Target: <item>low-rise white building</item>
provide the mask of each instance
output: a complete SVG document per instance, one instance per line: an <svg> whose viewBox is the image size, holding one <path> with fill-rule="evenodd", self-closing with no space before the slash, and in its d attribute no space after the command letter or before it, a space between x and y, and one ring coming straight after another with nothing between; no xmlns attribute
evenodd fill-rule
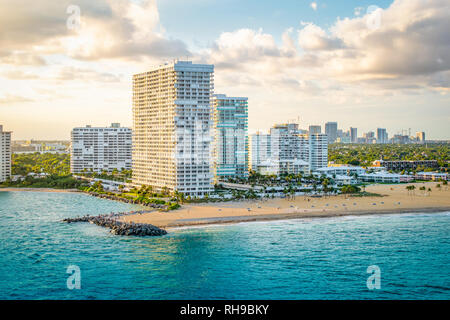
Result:
<svg viewBox="0 0 450 320"><path fill-rule="evenodd" d="M449 176L447 173L429 172L419 172L415 174L415 179L422 180L428 180L435 181L444 180L448 181L449 180Z"/></svg>
<svg viewBox="0 0 450 320"><path fill-rule="evenodd" d="M358 179L363 182L367 182L388 183L394 183L409 182L413 180L413 177L408 175L402 175L393 173L385 172L378 172L376 173L365 173L358 176Z"/></svg>
<svg viewBox="0 0 450 320"><path fill-rule="evenodd" d="M339 186L346 185L350 185L357 184L358 182L358 181L355 177L346 175L337 175L333 176L327 176L327 177L332 179L336 185L341 185Z"/></svg>
<svg viewBox="0 0 450 320"><path fill-rule="evenodd" d="M330 167L326 167L315 170L315 172L326 175L345 175L349 176L357 174L356 175L358 176L362 174L366 173L366 171L363 167L353 166L332 166Z"/></svg>

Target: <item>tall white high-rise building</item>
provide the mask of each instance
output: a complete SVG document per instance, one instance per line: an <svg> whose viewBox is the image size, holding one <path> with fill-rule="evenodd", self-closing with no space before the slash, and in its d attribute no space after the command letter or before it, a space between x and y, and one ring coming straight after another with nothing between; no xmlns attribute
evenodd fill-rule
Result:
<svg viewBox="0 0 450 320"><path fill-rule="evenodd" d="M257 172L260 165L264 162L269 161L271 154L271 138L270 134L264 134L260 132L256 132L258 133L250 135L250 170Z"/></svg>
<svg viewBox="0 0 450 320"><path fill-rule="evenodd" d="M109 127L92 127L90 126L74 128L71 133L71 173L95 172L99 173L103 171L112 172L115 168L119 171L124 170L131 170L132 160L131 156L132 152L132 133L130 128L122 127L118 123L114 123Z"/></svg>
<svg viewBox="0 0 450 320"><path fill-rule="evenodd" d="M214 116L214 172L216 180L227 178L244 178L248 177L248 98L244 97L228 97L222 94L217 94L213 96Z"/></svg>
<svg viewBox="0 0 450 320"><path fill-rule="evenodd" d="M11 132L7 131L3 131L3 127L4 126L0 125L0 182L4 181L11 177L11 165L12 161L11 160Z"/></svg>
<svg viewBox="0 0 450 320"><path fill-rule="evenodd" d="M328 165L328 138L326 134L314 134L309 136L309 159L310 169L313 171L320 168L327 167Z"/></svg>
<svg viewBox="0 0 450 320"><path fill-rule="evenodd" d="M214 65L194 64L188 61L176 61L153 68L147 72L133 75L133 184L151 186L157 191L179 192L193 196L202 196L213 191L212 142L212 96L214 88Z"/></svg>

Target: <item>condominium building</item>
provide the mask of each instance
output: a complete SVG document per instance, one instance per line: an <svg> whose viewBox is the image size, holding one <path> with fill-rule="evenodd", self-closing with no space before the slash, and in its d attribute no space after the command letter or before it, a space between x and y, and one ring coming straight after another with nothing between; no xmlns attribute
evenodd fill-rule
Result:
<svg viewBox="0 0 450 320"><path fill-rule="evenodd" d="M309 163L310 159L310 135L308 134L300 134L298 135L299 145L299 158Z"/></svg>
<svg viewBox="0 0 450 320"><path fill-rule="evenodd" d="M326 134L314 134L309 136L309 158L310 170L313 171L320 168L327 167L328 163L328 138Z"/></svg>
<svg viewBox="0 0 450 320"><path fill-rule="evenodd" d="M250 160L250 169L253 171L258 171L259 166L264 162L268 161L271 155L271 138L270 134L264 134L260 132L256 132L258 133L250 135L250 148L249 152Z"/></svg>
<svg viewBox="0 0 450 320"><path fill-rule="evenodd" d="M299 154L300 152L299 148L298 129L298 124L282 124L276 125L270 129L271 143L271 159L275 161L294 159L299 158Z"/></svg>
<svg viewBox="0 0 450 320"><path fill-rule="evenodd" d="M383 144L388 143L388 136L387 132L385 128L377 128L377 143L379 143Z"/></svg>
<svg viewBox="0 0 450 320"><path fill-rule="evenodd" d="M130 128L122 127L118 123L114 123L109 127L92 127L90 126L74 128L71 133L71 145L70 149L71 155L71 173L95 172L99 173L103 171L111 172L115 169L119 171L124 170L130 170L132 166L132 132Z"/></svg>
<svg viewBox="0 0 450 320"><path fill-rule="evenodd" d="M151 186L157 191L179 192L192 196L202 196L213 191L212 144L212 95L214 88L214 65L194 64L189 61L176 61L153 68L148 71L133 76L133 184Z"/></svg>
<svg viewBox="0 0 450 320"><path fill-rule="evenodd" d="M10 178L11 178L11 162L12 164L11 157L11 132L7 131L3 131L3 127L4 126L0 125L0 182L2 182Z"/></svg>
<svg viewBox="0 0 450 320"><path fill-rule="evenodd" d="M328 137L328 143L332 143L336 142L338 135L338 128L337 130L338 125L337 122L327 122L325 125L325 133Z"/></svg>
<svg viewBox="0 0 450 320"><path fill-rule="evenodd" d="M248 98L244 97L228 97L222 94L216 94L213 98L213 103L214 109L213 113L214 125L214 171L215 179L218 180L229 178L244 178L248 177Z"/></svg>
<svg viewBox="0 0 450 320"><path fill-rule="evenodd" d="M298 128L298 124L283 124L281 125L275 125L270 131L270 135L266 136L260 134L256 135L252 135L252 151L251 156L252 170L256 171L262 174L301 173L307 173L318 168L326 167L328 163L328 138L326 134L317 133L315 134L304 134ZM260 154L264 152L266 160L260 160Z"/></svg>

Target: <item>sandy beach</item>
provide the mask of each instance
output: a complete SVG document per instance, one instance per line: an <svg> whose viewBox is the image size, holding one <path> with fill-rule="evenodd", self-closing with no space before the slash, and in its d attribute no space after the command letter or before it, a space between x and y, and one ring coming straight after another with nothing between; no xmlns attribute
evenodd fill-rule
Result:
<svg viewBox="0 0 450 320"><path fill-rule="evenodd" d="M0 188L0 192L22 191L31 192L49 192L58 193L77 192L81 192L77 189L61 189L43 188Z"/></svg>
<svg viewBox="0 0 450 320"><path fill-rule="evenodd" d="M162 228L172 228L199 225L233 223L257 221L319 217L391 213L435 212L450 211L450 190L441 184L440 190L436 187L437 183L428 182L426 183L415 183L416 189L413 195L405 189L408 184L394 185L373 185L365 187L367 192L380 194L384 197L371 196L355 197L342 195L317 198L298 196L294 199L277 199L213 203L193 205L184 205L181 209L168 212L153 212L123 217L123 221L139 223L149 223ZM428 194L418 189L423 186L433 189Z"/></svg>

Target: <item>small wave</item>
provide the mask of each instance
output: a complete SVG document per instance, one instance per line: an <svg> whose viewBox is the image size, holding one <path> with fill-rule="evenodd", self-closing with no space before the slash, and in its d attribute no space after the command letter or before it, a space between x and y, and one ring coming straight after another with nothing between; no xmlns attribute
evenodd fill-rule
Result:
<svg viewBox="0 0 450 320"><path fill-rule="evenodd" d="M436 289L444 291L450 291L450 288L449 287L445 287L434 285L424 285L425 288L429 288Z"/></svg>

